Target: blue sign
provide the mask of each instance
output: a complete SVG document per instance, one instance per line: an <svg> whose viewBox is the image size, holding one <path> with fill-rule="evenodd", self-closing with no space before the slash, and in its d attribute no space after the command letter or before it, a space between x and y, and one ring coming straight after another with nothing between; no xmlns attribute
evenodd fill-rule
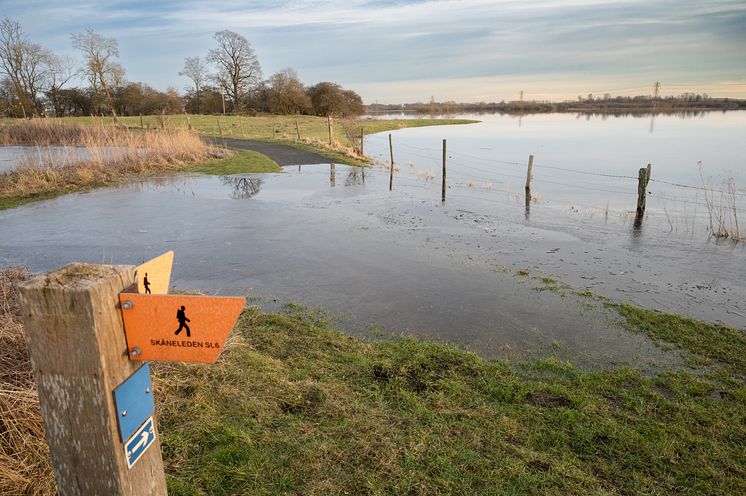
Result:
<svg viewBox="0 0 746 496"><path fill-rule="evenodd" d="M129 469L137 462L147 449L154 441L156 436L152 417L150 417L135 433L125 444L125 453Z"/></svg>
<svg viewBox="0 0 746 496"><path fill-rule="evenodd" d="M122 442L130 438L133 433L154 413L154 405L149 364L147 362L135 372L114 390L114 394L120 437Z"/></svg>

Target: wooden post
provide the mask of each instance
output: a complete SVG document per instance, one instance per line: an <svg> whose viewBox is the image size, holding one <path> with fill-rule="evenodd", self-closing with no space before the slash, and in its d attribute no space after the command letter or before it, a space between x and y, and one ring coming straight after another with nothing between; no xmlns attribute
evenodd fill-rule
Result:
<svg viewBox="0 0 746 496"><path fill-rule="evenodd" d="M220 136L222 136L223 135L222 130L219 119L217 117L216 119L219 131Z"/></svg>
<svg viewBox="0 0 746 496"><path fill-rule="evenodd" d="M393 154L392 135L390 134L389 133L390 156L390 179L389 188L390 192L392 190L393 182L394 160Z"/></svg>
<svg viewBox="0 0 746 496"><path fill-rule="evenodd" d="M329 141L329 145L333 147L334 142L333 139L332 124L332 120L331 116L327 116L328 120L328 127Z"/></svg>
<svg viewBox="0 0 746 496"><path fill-rule="evenodd" d="M638 196L636 214L636 220L640 221L644 215L646 206L646 194L648 183L650 179L651 169L651 164L648 164L646 168L640 168L638 172Z"/></svg>
<svg viewBox="0 0 746 496"><path fill-rule="evenodd" d="M162 108L161 113L161 129L164 129L165 127L165 108Z"/></svg>
<svg viewBox="0 0 746 496"><path fill-rule="evenodd" d="M297 121L296 119L295 124L297 134L297 138L299 142L301 139L301 135L299 130L299 126Z"/></svg>
<svg viewBox="0 0 746 496"><path fill-rule="evenodd" d="M131 469L127 468L124 446L119 437L113 390L142 365L129 359L121 315L118 305L118 294L134 283L134 267L79 264L79 262L19 285L19 301L39 397L41 411L56 477L58 493L64 495L108 494L127 495L166 495L166 482L158 437Z"/></svg>
<svg viewBox="0 0 746 496"><path fill-rule="evenodd" d="M442 148L442 197L441 199L444 203L446 199L446 161L447 157L446 144L446 139L443 139Z"/></svg>
<svg viewBox="0 0 746 496"><path fill-rule="evenodd" d="M527 175L525 189L525 200L526 206L530 206L531 196L531 185L533 164L534 156L530 154L528 162Z"/></svg>
<svg viewBox="0 0 746 496"><path fill-rule="evenodd" d="M361 127L360 140L360 155L363 156L364 156L364 129L365 128Z"/></svg>
<svg viewBox="0 0 746 496"><path fill-rule="evenodd" d="M140 120L140 125L141 129L144 129L143 120L142 114L140 112L139 116Z"/></svg>

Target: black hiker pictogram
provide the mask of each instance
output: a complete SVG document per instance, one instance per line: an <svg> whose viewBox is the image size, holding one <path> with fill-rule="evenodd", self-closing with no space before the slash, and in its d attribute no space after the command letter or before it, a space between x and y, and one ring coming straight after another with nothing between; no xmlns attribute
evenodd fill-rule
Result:
<svg viewBox="0 0 746 496"><path fill-rule="evenodd" d="M151 294L150 285L150 283L147 276L147 274L146 272L143 280L143 284L145 289L145 294Z"/></svg>
<svg viewBox="0 0 746 496"><path fill-rule="evenodd" d="M178 329L175 333L177 336L181 331L182 329L186 329L187 337L190 337L190 329L186 322L190 322L190 319L187 318L185 314L185 306L181 306L177 313L176 317L180 324Z"/></svg>

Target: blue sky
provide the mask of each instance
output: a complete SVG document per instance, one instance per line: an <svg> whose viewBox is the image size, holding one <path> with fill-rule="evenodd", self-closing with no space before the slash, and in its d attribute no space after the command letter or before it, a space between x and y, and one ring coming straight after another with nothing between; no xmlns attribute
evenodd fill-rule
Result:
<svg viewBox="0 0 746 496"><path fill-rule="evenodd" d="M266 77L286 67L294 67L306 84L329 79L359 92L367 102L398 102L435 100L492 101L517 99L522 89L528 99L566 99L582 94L650 94L654 81L661 81L664 95L687 91L746 98L746 3L742 0L625 0L428 0L236 1L174 0L156 1L0 0L0 13L19 21L33 40L58 53L74 55L69 35L90 28L119 40L122 64L129 80L146 82L161 90L171 85L181 89L188 82L178 75L185 57L207 55L214 31L229 29L243 34L255 48Z"/></svg>

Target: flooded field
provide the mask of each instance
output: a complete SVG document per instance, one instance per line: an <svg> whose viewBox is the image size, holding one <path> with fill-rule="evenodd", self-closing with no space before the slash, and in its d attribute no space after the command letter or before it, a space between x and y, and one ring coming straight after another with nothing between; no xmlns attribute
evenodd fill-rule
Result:
<svg viewBox="0 0 746 496"><path fill-rule="evenodd" d="M604 196L570 198L574 191L540 181L549 170L535 169L537 198L527 211L522 196L521 167L498 187L498 169L480 166L487 159L460 163L470 132L492 135L494 121L476 125L402 130L394 133L396 170L393 191L388 191L389 171L380 165L366 170L331 164L286 167L284 174L168 177L74 195L0 212L0 265L24 263L33 271L47 271L73 261L137 264L172 248L177 253L172 284L178 289L198 289L221 294L246 294L268 309L290 301L329 309L350 333L374 337L393 331L456 342L485 356L557 356L582 364L628 363L645 367L676 362L676 355L662 352L646 338L625 332L613 312L554 281L621 301L746 328L746 250L743 244L709 237L699 215L688 217L686 228L672 229L670 211L652 201L642 226L633 226L634 196L608 194L609 209L602 208ZM447 201L441 204L438 163L417 155L436 155L440 141L435 136L449 138L449 185ZM638 156L605 164L605 171L617 172L641 165ZM388 144L386 135L369 137L366 146L370 154L381 155ZM694 177L665 176L665 160L658 158L652 176L694 181ZM471 144L469 155L497 156L493 148ZM493 177L492 187L467 183L475 170L482 178ZM740 182L744 168L737 168L741 146L730 163ZM617 184L619 191L636 191L636 181ZM519 162L518 152L501 155ZM577 156L573 168L582 170Z"/></svg>

